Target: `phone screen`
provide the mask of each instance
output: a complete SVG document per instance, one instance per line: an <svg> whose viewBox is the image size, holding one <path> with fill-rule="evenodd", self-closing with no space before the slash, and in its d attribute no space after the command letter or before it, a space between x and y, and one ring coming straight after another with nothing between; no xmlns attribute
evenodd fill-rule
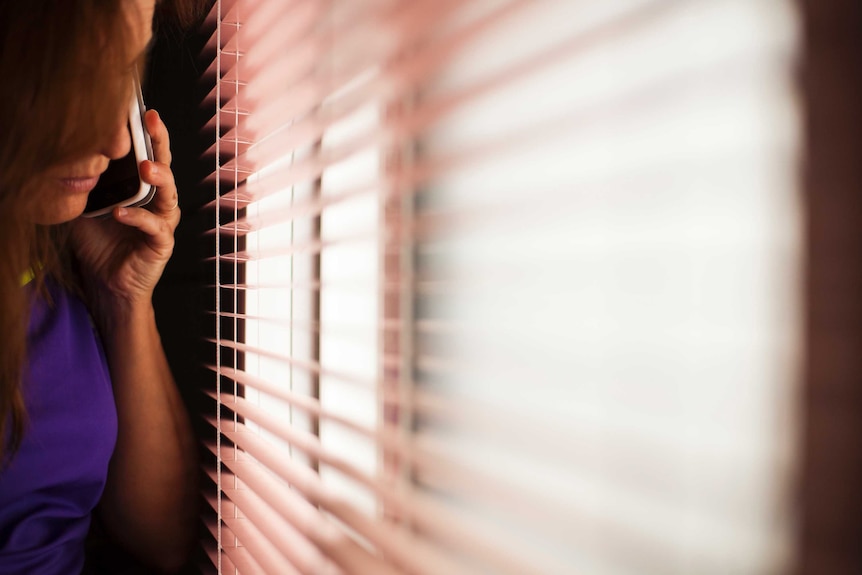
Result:
<svg viewBox="0 0 862 575"><path fill-rule="evenodd" d="M120 159L111 161L106 170L100 177L98 182L94 189L90 192L85 210L86 213L104 209L110 206L117 205L130 198L134 197L139 191L140 183L136 155L133 147L126 156Z"/></svg>

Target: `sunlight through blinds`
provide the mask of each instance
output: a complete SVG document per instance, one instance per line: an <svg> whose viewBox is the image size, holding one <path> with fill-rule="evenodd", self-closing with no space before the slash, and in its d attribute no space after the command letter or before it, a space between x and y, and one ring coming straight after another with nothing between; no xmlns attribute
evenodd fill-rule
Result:
<svg viewBox="0 0 862 575"><path fill-rule="evenodd" d="M790 0L220 0L211 9L204 108L211 110L213 219L217 240L213 402L208 528L209 572L250 574L671 574L784 573L793 567L801 324L800 122L794 73L799 49L798 14Z"/></svg>

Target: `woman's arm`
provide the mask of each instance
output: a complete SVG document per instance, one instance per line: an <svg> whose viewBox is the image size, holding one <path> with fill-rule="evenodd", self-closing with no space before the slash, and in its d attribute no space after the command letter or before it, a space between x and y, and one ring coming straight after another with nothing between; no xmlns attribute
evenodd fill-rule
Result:
<svg viewBox="0 0 862 575"><path fill-rule="evenodd" d="M118 308L113 309L101 329L113 383L119 426L116 448L110 464L107 484L100 505L100 514L108 533L135 555L165 571L174 571L183 564L194 542L197 514L196 449L185 408L178 393L161 345L152 306Z"/></svg>
<svg viewBox="0 0 862 575"><path fill-rule="evenodd" d="M90 309L102 336L112 379L118 415L118 436L99 510L108 534L142 560L168 572L182 566L194 541L197 512L197 456L190 424L163 351L152 305L152 293L174 248L173 233L179 222L178 195L170 167L171 157L167 130L156 113L150 111L144 116L153 144L155 162L142 163L142 178L158 188L149 208L114 209L113 218L101 220L81 218L74 223L72 234L73 248L78 260Z"/></svg>

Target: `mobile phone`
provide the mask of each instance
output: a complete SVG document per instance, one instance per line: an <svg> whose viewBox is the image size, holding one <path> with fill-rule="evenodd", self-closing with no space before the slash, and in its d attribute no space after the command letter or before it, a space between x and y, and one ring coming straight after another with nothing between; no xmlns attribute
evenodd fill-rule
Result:
<svg viewBox="0 0 862 575"><path fill-rule="evenodd" d="M82 215L86 217L94 217L108 214L116 207L140 207L151 201L155 193L155 187L143 181L140 176L139 166L142 161L154 159L151 140L144 123L144 114L145 110L140 83L135 77L128 115L128 125L131 141L131 150L125 157L111 161L105 172L101 175L97 184L89 194L86 207Z"/></svg>

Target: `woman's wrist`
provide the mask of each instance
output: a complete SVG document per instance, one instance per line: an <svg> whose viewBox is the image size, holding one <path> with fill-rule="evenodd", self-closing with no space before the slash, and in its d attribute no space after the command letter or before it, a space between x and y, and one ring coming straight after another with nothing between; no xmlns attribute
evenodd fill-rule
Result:
<svg viewBox="0 0 862 575"><path fill-rule="evenodd" d="M96 324L104 339L109 339L115 336L127 337L129 330L139 330L144 326L150 325L155 326L155 315L151 298L136 298L132 299L120 296L102 294L92 299L90 309Z"/></svg>

